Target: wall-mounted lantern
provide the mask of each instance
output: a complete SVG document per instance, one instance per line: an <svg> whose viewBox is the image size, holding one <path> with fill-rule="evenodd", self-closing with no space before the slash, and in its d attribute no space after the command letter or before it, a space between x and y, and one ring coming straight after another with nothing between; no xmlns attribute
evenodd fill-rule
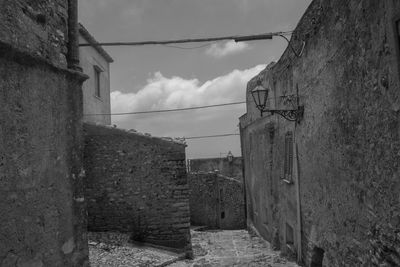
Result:
<svg viewBox="0 0 400 267"><path fill-rule="evenodd" d="M286 120L300 122L303 116L304 112L304 106L300 106L299 103L298 88L296 96L287 96L281 97L287 102L291 104L295 109L282 110L284 109L267 109L266 107L269 93L269 89L262 86L262 82L260 79L257 81L257 85L251 92L252 96L257 108L260 110L262 116L264 112L268 112L272 114L276 113L285 118Z"/></svg>
<svg viewBox="0 0 400 267"><path fill-rule="evenodd" d="M231 152L230 150L227 155L227 158L229 163L233 162L233 157L234 157L232 153Z"/></svg>

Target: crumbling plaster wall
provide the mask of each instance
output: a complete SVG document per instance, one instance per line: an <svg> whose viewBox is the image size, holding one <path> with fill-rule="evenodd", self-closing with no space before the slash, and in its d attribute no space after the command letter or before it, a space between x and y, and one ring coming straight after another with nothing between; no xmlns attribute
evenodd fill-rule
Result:
<svg viewBox="0 0 400 267"><path fill-rule="evenodd" d="M185 144L142 135L115 128L85 124L85 151L84 158L86 174L86 197L88 201L88 229L94 231L113 231L130 232L134 240L183 250L191 252L189 198L189 191L185 163Z"/></svg>
<svg viewBox="0 0 400 267"><path fill-rule="evenodd" d="M298 156L303 258L310 265L314 246L324 249L324 266L357 266L383 263L400 265L400 241L396 232L400 230L399 205L400 179L399 174L400 148L399 113L400 102L399 79L399 40L397 31L394 26L394 20L400 18L400 3L396 1L337 1L317 0L312 3L295 30L291 43L297 51L301 50L302 41L306 42L302 55L298 57L288 48L278 62L260 75L266 87L271 88L276 96L295 93L299 87L300 101L305 107L304 119L295 127L278 116L261 118L252 102L250 92L258 77L249 82L247 94L248 112L241 120L246 173L245 177L249 207L256 212L261 209L262 198L256 190L267 172L263 171L265 161L256 162L252 159L268 154L268 148L261 152L250 148L252 132L258 127L261 134L263 126L270 124L276 129L275 140L272 146L273 172L272 179L277 186L271 187L276 198L272 205L278 211L279 217L270 222L280 227L280 241L284 234L283 219L289 213L285 211L288 202L293 201L285 184L279 185L279 162L284 161L280 154L284 148L283 135L291 128L294 132Z"/></svg>
<svg viewBox="0 0 400 267"><path fill-rule="evenodd" d="M66 44L68 12L67 1L37 1L5 0L0 2L0 158L0 266L88 266L88 252L86 234L86 214L83 194L81 156L81 128L82 104L81 85L85 77L78 73L66 69L67 42Z"/></svg>

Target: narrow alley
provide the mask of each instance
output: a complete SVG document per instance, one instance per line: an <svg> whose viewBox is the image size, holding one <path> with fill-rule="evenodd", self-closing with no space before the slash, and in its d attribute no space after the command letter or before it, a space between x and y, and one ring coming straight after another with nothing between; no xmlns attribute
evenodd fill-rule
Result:
<svg viewBox="0 0 400 267"><path fill-rule="evenodd" d="M278 251L273 251L268 243L256 236L249 234L246 230L202 231L191 231L194 260L185 260L183 255L175 254L171 252L150 247L134 245L128 242L129 236L118 233L89 233L89 239L90 259L92 267L120 266L120 267L143 266L197 267L208 266L247 266L280 267L296 267L298 265L280 256Z"/></svg>

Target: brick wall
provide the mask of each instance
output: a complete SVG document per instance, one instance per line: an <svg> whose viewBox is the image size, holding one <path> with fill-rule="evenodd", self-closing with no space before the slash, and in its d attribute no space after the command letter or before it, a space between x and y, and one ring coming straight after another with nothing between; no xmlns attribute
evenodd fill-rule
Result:
<svg viewBox="0 0 400 267"><path fill-rule="evenodd" d="M141 135L114 128L85 124L85 148L84 161L87 178L86 183L86 197L88 201L88 229L92 231L113 231L130 232L134 240L190 251L190 232L189 195L185 163L185 145L171 141Z"/></svg>
<svg viewBox="0 0 400 267"><path fill-rule="evenodd" d="M0 174L0 266L88 266L88 251L86 235L86 215L82 181L83 175L81 161L81 135L82 97L80 89L84 76L66 69L66 61L67 11L67 1L36 1L6 0L0 2Z"/></svg>
<svg viewBox="0 0 400 267"><path fill-rule="evenodd" d="M314 0L293 32L291 46L302 55L296 56L289 47L277 63L270 65L247 84L247 114L241 120L241 128L248 210L248 217L264 237L281 245L282 250L288 252L292 244L308 266L323 254L323 266L400 266L400 240L395 233L400 231L399 193L400 189L399 170L400 155L399 116L400 97L399 84L399 34L393 21L400 19L400 1L348 0ZM299 124L287 121L277 115L260 117L250 93L260 77L265 88L270 88L271 101L267 102L270 108L289 108L277 100L280 96L294 94L299 90L300 102L305 108L304 117ZM283 180L285 152L285 134L292 131L294 138L293 146L294 152L293 180L290 184Z"/></svg>
<svg viewBox="0 0 400 267"><path fill-rule="evenodd" d="M242 183L232 178L226 177L213 172L207 173L189 173L190 199L191 222L193 225L206 226L212 229L241 229L245 228L244 198L243 191L243 187Z"/></svg>

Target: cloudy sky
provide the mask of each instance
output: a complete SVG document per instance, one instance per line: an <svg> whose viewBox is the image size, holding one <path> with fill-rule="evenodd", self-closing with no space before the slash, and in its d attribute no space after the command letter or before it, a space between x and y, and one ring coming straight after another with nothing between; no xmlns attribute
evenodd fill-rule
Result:
<svg viewBox="0 0 400 267"><path fill-rule="evenodd" d="M126 112L181 108L244 101L246 83L269 63L278 60L287 45L283 39L275 38L271 40L237 43L226 41L215 43L198 43L167 46L119 47L104 47L115 60L111 67L111 98L112 112ZM258 34L269 32L293 30L311 0L112 0L79 0L80 20L97 40L103 42L160 40ZM180 112L139 115L113 116L111 122L121 128L134 129L157 136L186 137L233 133L238 133L238 118L245 113L245 105L232 106ZM224 156L230 149L235 156L240 156L240 144L238 135L233 137L187 140L187 158Z"/></svg>

